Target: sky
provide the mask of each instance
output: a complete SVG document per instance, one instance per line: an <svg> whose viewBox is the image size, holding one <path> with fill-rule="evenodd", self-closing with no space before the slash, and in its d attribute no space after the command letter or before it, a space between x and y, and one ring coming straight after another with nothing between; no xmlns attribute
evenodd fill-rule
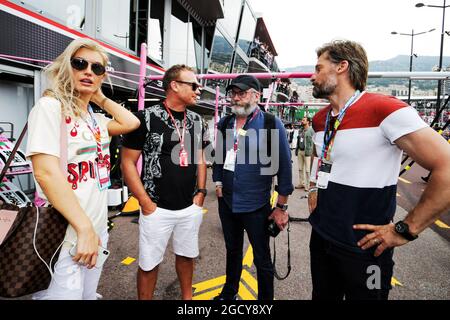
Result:
<svg viewBox="0 0 450 320"><path fill-rule="evenodd" d="M443 9L426 7L416 8L415 4L423 0L294 0L249 0L253 11L261 13L264 19L270 35L278 53L277 62L281 69L303 65L314 65L316 61L316 55L315 50L323 44L335 39L346 39L356 41L363 45L368 55L369 61L390 59L400 54L410 55L411 45L411 36L391 35L392 31L411 34L413 29L417 33L435 28L434 32L414 36L414 53L420 56L439 56L440 50ZM444 34L444 56L450 56L450 36ZM450 31L450 8L446 9L445 31ZM443 6L444 0L428 0L425 4Z"/></svg>

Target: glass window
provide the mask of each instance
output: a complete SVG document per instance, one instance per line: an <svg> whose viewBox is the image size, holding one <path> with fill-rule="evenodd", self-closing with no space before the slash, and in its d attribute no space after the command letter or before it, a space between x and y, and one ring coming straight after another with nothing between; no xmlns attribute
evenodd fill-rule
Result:
<svg viewBox="0 0 450 320"><path fill-rule="evenodd" d="M148 28L148 20L149 4L148 0L142 0L137 2L136 13L133 25L132 26L132 30L134 30L134 33L132 33L132 38L136 40L134 40L134 47L130 47L131 50L136 52L140 55L140 48L142 43L147 42Z"/></svg>
<svg viewBox="0 0 450 320"><path fill-rule="evenodd" d="M177 1L172 1L172 10L170 26L170 41L169 60L165 59L171 66L178 63L186 64L187 56L187 47L188 43L187 39L189 30L188 29L188 24L189 16L185 9L179 5Z"/></svg>
<svg viewBox="0 0 450 320"><path fill-rule="evenodd" d="M221 24L224 28L228 35L234 39L236 38L237 30L241 11L242 5L242 0L223 0L223 6L224 18L219 20Z"/></svg>
<svg viewBox="0 0 450 320"><path fill-rule="evenodd" d="M102 38L109 42L129 49L131 48L135 48L135 40L132 34L136 34L131 29L135 23L131 23L136 19L136 11L135 6L137 5L137 1L127 0L104 0L102 3L100 15L101 19L100 34Z"/></svg>
<svg viewBox="0 0 450 320"><path fill-rule="evenodd" d="M233 47L218 30L216 30L209 67L210 70L221 73L229 73L230 71L231 62L233 51ZM226 81L216 81L208 80L207 85L214 88L217 84L220 86L222 92L224 92L226 84Z"/></svg>
<svg viewBox="0 0 450 320"><path fill-rule="evenodd" d="M190 21L190 17L186 10L176 1L172 1L172 16L171 14L170 40L169 65L180 64L185 64L195 68L197 64L195 53L194 35L192 22Z"/></svg>
<svg viewBox="0 0 450 320"><path fill-rule="evenodd" d="M83 30L84 25L85 21L85 0L65 0L53 1L31 0L24 0L20 1L15 1L20 5L38 12L43 15L62 22L65 25L70 28L78 30Z"/></svg>
<svg viewBox="0 0 450 320"><path fill-rule="evenodd" d="M188 29L187 40L187 49L186 47L187 60L186 64L191 67L196 68L198 72L198 65L196 57L196 47L198 47L198 45L195 40L194 36L194 32L193 21L190 21L187 25ZM189 20L193 20L191 16Z"/></svg>
<svg viewBox="0 0 450 320"><path fill-rule="evenodd" d="M198 24L199 23L191 18L191 24L193 35L194 45L197 70L198 73L203 73L203 70L199 70L201 69L201 60L203 55L202 52L202 34L203 30L202 26Z"/></svg>
<svg viewBox="0 0 450 320"><path fill-rule="evenodd" d="M201 100L206 101L204 100L209 101L215 101L216 96L215 94L210 92L206 90L202 90L202 92L200 98Z"/></svg>
<svg viewBox="0 0 450 320"><path fill-rule="evenodd" d="M277 63L275 59L274 58L271 70L273 72L279 72L280 70Z"/></svg>
<svg viewBox="0 0 450 320"><path fill-rule="evenodd" d="M163 60L163 49L164 27L164 0L151 0L150 7L150 13L148 25L149 25L148 34L148 55L161 61Z"/></svg>
<svg viewBox="0 0 450 320"><path fill-rule="evenodd" d="M250 54L249 50L254 38L255 31L256 27L256 20L250 10L247 3L244 8L244 11L240 29L239 39L238 43L241 49L248 55Z"/></svg>
<svg viewBox="0 0 450 320"><path fill-rule="evenodd" d="M233 47L217 29L216 31L212 52L211 61L209 67L211 70L222 73L226 73L230 72L230 68L233 51Z"/></svg>
<svg viewBox="0 0 450 320"><path fill-rule="evenodd" d="M215 31L215 26L212 26L208 27L204 27L205 47L205 51L203 55L204 62L204 66L205 70L202 71L202 73L206 73L210 62L212 45L214 37Z"/></svg>
<svg viewBox="0 0 450 320"><path fill-rule="evenodd" d="M246 73L248 69L248 63L246 63L244 59L238 54L236 54L235 62L233 68L233 73Z"/></svg>
<svg viewBox="0 0 450 320"><path fill-rule="evenodd" d="M216 86L220 86L219 87L221 93L225 93L226 85L227 87L228 80L224 79L209 79L211 80L207 80L206 85L209 87L214 89L215 91ZM211 74L210 71L209 74Z"/></svg>

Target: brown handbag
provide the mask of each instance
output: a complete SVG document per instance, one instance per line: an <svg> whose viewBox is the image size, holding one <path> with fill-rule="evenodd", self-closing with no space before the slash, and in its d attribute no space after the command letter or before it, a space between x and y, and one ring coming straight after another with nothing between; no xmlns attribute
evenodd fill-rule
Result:
<svg viewBox="0 0 450 320"><path fill-rule="evenodd" d="M20 208L14 205L4 203L0 205L0 210L10 210L18 212L11 228L0 246L0 296L12 298L30 294L48 288L51 278L50 272L45 264L39 258L37 251L43 260L48 264L60 245L64 239L67 226L67 221L57 210L51 207L37 207L31 204L25 207ZM35 233L35 226L38 221L35 240L36 248L35 252L33 237Z"/></svg>
<svg viewBox="0 0 450 320"><path fill-rule="evenodd" d="M51 268L51 258L56 255L64 239L68 223L66 219L53 207L38 207L30 203L26 206L20 208L15 205L0 202L0 210L10 210L18 213L15 219L0 246L0 297L12 298L30 294L48 288L52 276L47 264ZM65 123L61 120L61 167L67 166L67 156L63 150L67 150L67 139ZM27 129L26 124L0 176L1 183Z"/></svg>

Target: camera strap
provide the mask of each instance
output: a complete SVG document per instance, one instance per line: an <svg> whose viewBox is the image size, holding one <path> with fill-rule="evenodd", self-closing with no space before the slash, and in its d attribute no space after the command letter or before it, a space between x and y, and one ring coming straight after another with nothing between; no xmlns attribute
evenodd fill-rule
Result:
<svg viewBox="0 0 450 320"><path fill-rule="evenodd" d="M277 271L276 268L276 238L274 238L273 243L273 263L272 261L274 273L275 278L279 280L283 280L287 278L290 273L291 269L291 264L290 245L290 223L288 219L287 236L288 243L287 260L287 272L285 276L280 276Z"/></svg>

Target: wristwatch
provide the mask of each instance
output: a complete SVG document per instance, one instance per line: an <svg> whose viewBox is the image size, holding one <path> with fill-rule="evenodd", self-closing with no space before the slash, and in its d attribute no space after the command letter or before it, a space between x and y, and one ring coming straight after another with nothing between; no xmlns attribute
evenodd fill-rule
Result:
<svg viewBox="0 0 450 320"><path fill-rule="evenodd" d="M281 209L283 211L287 211L288 207L288 205L286 204L282 204L276 203L276 207Z"/></svg>
<svg viewBox="0 0 450 320"><path fill-rule="evenodd" d="M413 235L410 233L408 224L403 221L398 221L395 225L395 231L408 241L412 241L418 238L418 236L417 235Z"/></svg>
<svg viewBox="0 0 450 320"><path fill-rule="evenodd" d="M199 193L203 193L206 198L207 193L207 189L196 189L194 193L194 196Z"/></svg>

